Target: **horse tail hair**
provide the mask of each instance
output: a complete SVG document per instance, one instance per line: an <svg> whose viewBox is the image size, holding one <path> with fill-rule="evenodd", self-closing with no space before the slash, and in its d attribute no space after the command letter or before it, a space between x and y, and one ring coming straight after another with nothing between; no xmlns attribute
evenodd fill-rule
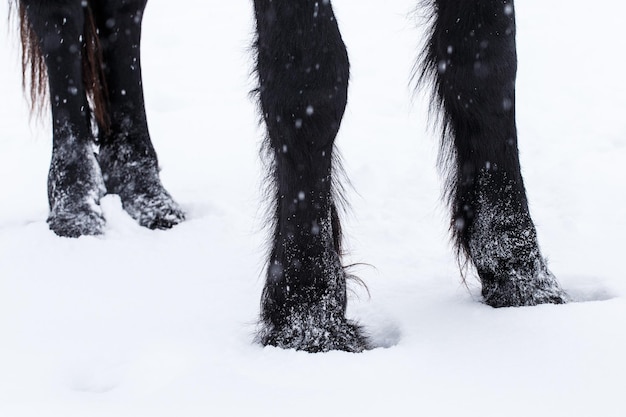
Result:
<svg viewBox="0 0 626 417"><path fill-rule="evenodd" d="M39 39L29 21L26 8L22 3L16 0L9 0L9 17L12 18L17 14L19 29L20 42L22 53L21 61L22 81L22 87L28 98L32 117L32 115L40 116L46 106L48 93L47 84L47 69L44 57L39 44Z"/></svg>
<svg viewBox="0 0 626 417"><path fill-rule="evenodd" d="M27 7L22 3L16 0L10 0L10 17L17 13L22 54L21 62L22 78L22 85L29 101L31 115L41 116L48 103L48 77L47 68L39 37L30 22ZM89 0L84 8L85 19L82 37L82 54L83 86L90 104L90 117L101 132L107 132L110 128L110 120L108 112L108 100L106 84L103 69L103 58L94 17L91 5L94 0Z"/></svg>

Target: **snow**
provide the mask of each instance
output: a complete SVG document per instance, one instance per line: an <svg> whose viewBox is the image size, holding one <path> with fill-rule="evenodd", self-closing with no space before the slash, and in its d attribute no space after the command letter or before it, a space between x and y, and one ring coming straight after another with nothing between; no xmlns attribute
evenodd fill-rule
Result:
<svg viewBox="0 0 626 417"><path fill-rule="evenodd" d="M63 240L48 230L46 182L51 145L48 122L30 121L20 84L17 38L13 31L0 30L0 196L0 416L307 416L334 415L451 416L624 416L626 409L623 392L626 369L626 281L622 264L625 230L626 86L623 82L626 44L621 28L626 7L611 0L598 0L589 8L563 0L528 0L517 5L519 66L517 106L521 156L530 203L542 248L554 273L576 303L495 310L481 303L477 284L471 274L463 285L449 242L436 165L437 137L428 126L426 100L411 93L410 75L421 37L412 0L390 2L339 0L333 2L353 64L350 100L338 142L352 186L347 189L351 206L344 218L349 258L371 293L353 283L348 315L362 323L380 348L356 355L339 352L312 354L261 347L252 343L263 280L263 265L267 246L259 148L263 133L249 92L252 88L250 49L253 27L251 2L188 0L189 10L154 0L145 12L142 63L151 135L160 159L164 184L188 213L188 220L168 232L142 229L122 209L118 196L106 196L101 203L107 222L105 236ZM7 16L7 2L0 2L0 16Z"/></svg>

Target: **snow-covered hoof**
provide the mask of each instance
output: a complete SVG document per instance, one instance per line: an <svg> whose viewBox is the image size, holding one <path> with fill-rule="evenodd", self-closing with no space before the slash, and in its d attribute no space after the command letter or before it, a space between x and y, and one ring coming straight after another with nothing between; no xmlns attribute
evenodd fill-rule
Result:
<svg viewBox="0 0 626 417"><path fill-rule="evenodd" d="M169 229L185 220L185 215L183 211L179 206L162 187L153 187L152 192L136 195L127 195L122 198L122 204L125 211L141 225L150 229Z"/></svg>
<svg viewBox="0 0 626 417"><path fill-rule="evenodd" d="M63 237L76 238L88 235L99 235L103 233L106 221L99 207L94 204L82 204L80 205L74 205L70 210L62 208L57 208L51 212L47 220L50 229L59 236Z"/></svg>
<svg viewBox="0 0 626 417"><path fill-rule="evenodd" d="M71 146L65 148L55 149L48 177L48 193L50 212L47 221L51 230L60 236L75 238L85 235L102 235L106 223L100 205L100 198L106 193L101 171L97 162L90 143L73 142Z"/></svg>
<svg viewBox="0 0 626 417"><path fill-rule="evenodd" d="M527 277L521 276L514 271L511 271L504 276L499 278L491 278L487 280L483 280L482 293L485 303L493 308L506 307L535 306L541 304L563 304L567 302L568 298L566 294L560 287L554 275L544 267L535 276Z"/></svg>
<svg viewBox="0 0 626 417"><path fill-rule="evenodd" d="M329 225L323 225L317 237L321 236L326 245L310 246L307 251L299 251L293 243L288 241L278 246L285 249L284 262L273 260L268 270L268 276L262 297L261 319L256 339L261 344L287 349L294 349L312 353L336 350L351 352L360 352L370 347L368 340L359 326L346 318L347 293L346 286L347 274L342 266L337 252L328 241L331 235Z"/></svg>
<svg viewBox="0 0 626 417"><path fill-rule="evenodd" d="M291 318L285 325L276 326L269 324L262 324L255 340L264 346L273 346L285 349L293 349L312 353L325 352L336 350L356 353L361 352L370 348L369 343L362 330L359 326L343 318L320 323L312 317L304 318Z"/></svg>
<svg viewBox="0 0 626 417"><path fill-rule="evenodd" d="M479 183L479 190L469 240L469 255L478 273L482 286L482 293L485 303L493 307L507 307L530 306L549 303L560 304L567 302L567 297L555 277L549 270L539 248L536 231L525 202L518 201L520 195L514 191L519 187L502 172L483 171Z"/></svg>
<svg viewBox="0 0 626 417"><path fill-rule="evenodd" d="M140 151L127 144L118 144L103 146L100 151L99 160L108 194L118 194L125 211L142 226L152 229L169 229L185 220L185 215L183 211L166 190L160 181L156 156L149 156L149 152Z"/></svg>

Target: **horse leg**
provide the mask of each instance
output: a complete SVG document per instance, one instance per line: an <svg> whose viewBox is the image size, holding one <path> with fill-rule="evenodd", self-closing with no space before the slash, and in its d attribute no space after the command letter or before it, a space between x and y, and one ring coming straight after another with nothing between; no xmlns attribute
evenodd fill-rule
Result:
<svg viewBox="0 0 626 417"><path fill-rule="evenodd" d="M108 193L119 195L124 209L143 226L153 229L163 229L172 227L184 220L184 213L162 185L159 177L157 156L150 139L148 128L143 95L140 60L140 43L142 18L147 0L108 0L93 2L92 6L102 51L104 79L107 88L109 125L101 127L99 161Z"/></svg>
<svg viewBox="0 0 626 417"><path fill-rule="evenodd" d="M47 69L52 115L53 139L51 164L48 177L48 193L50 213L47 221L51 230L60 236L73 237L84 235L96 235L102 233L105 222L99 204L99 199L104 193L104 186L101 173L94 155L88 103L83 84L82 55L82 37L85 23L84 14L80 1L54 0L20 0L20 7L37 39L30 40L38 45Z"/></svg>
<svg viewBox="0 0 626 417"><path fill-rule="evenodd" d="M262 300L260 329L257 338L262 344L313 352L333 350L362 351L367 344L358 327L345 319L346 299L346 274L340 259L340 227L332 191L334 143L346 105L349 70L348 57L329 1L254 0L257 29L257 70L261 111L267 129L266 150L271 160L271 176L275 202L275 221L272 246Z"/></svg>
<svg viewBox="0 0 626 417"><path fill-rule="evenodd" d="M452 174L447 189L452 208L452 229L459 252L470 259L476 268L482 284L482 293L486 303L494 307L532 305L543 303L564 303L566 298L556 279L548 269L539 249L535 227L530 215L519 163L515 117L515 84L517 61L516 54L514 9L512 0L432 0L433 23L422 66L422 81L434 81L434 101L440 110L443 127L442 161L450 163L446 170Z"/></svg>

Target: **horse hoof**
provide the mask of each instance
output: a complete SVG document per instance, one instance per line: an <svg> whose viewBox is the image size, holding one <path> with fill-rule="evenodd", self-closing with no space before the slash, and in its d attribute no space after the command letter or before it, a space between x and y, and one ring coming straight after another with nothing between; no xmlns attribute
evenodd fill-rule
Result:
<svg viewBox="0 0 626 417"><path fill-rule="evenodd" d="M61 237L76 238L83 236L93 236L103 234L106 221L102 214L89 208L85 208L77 212L69 212L67 211L51 213L47 220L50 229L56 234Z"/></svg>
<svg viewBox="0 0 626 417"><path fill-rule="evenodd" d="M138 156L139 152L128 144L116 142L100 149L99 160L108 194L119 194L124 210L142 226L151 229L169 229L185 220L185 214L163 186L160 180L156 157Z"/></svg>
<svg viewBox="0 0 626 417"><path fill-rule="evenodd" d="M560 287L554 276L546 270L545 273L530 279L524 279L517 276L513 277L508 277L504 280L497 281L493 281L487 285L483 284L483 288L482 292L485 304L495 308L506 307L511 307L534 306L542 304L564 304L569 301L567 295Z"/></svg>
<svg viewBox="0 0 626 417"><path fill-rule="evenodd" d="M360 327L344 319L334 323L323 325L318 325L297 320L282 326L263 325L257 336L257 341L264 346L272 346L284 349L293 349L313 353L326 352L334 350L357 353L370 349L370 344Z"/></svg>
<svg viewBox="0 0 626 417"><path fill-rule="evenodd" d="M132 197L128 197L122 201L124 210L141 225L150 229L160 229L162 230L169 229L185 220L185 214L178 204L172 199L166 191L162 189L159 193L152 195L143 194Z"/></svg>

